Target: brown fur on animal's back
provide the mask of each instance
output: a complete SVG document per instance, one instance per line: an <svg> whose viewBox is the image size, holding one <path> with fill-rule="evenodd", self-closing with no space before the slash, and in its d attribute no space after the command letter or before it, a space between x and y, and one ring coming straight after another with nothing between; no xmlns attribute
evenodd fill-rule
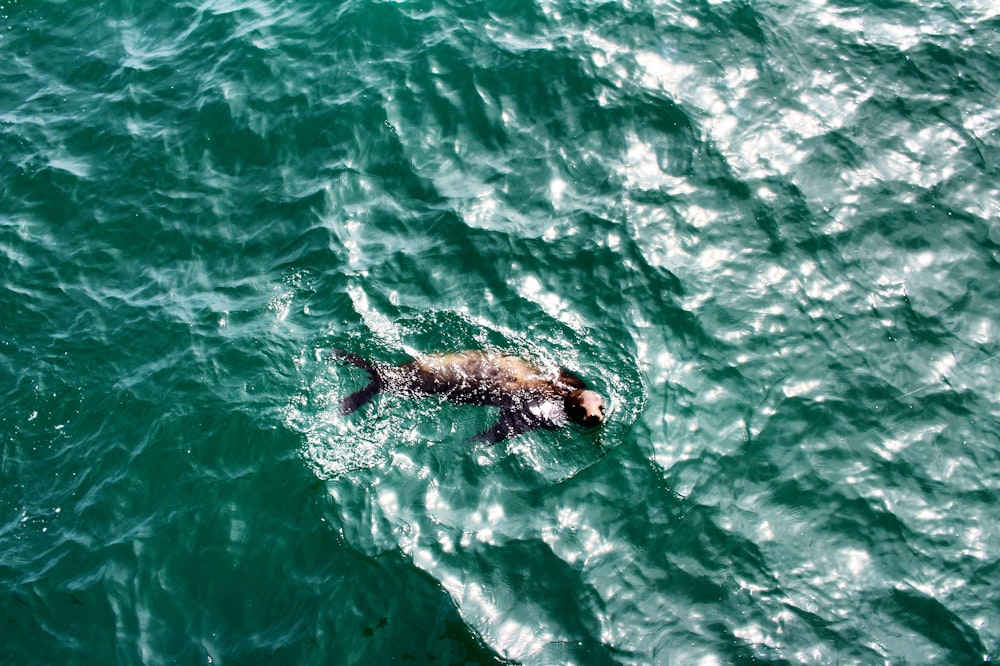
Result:
<svg viewBox="0 0 1000 666"><path fill-rule="evenodd" d="M568 381L562 373L544 372L521 358L494 353L471 350L461 352L423 356L400 367L411 383L410 388L419 392L434 393L447 393L453 401L493 405L509 404L514 397L520 395L554 396L561 393L560 383L571 389L579 382Z"/></svg>

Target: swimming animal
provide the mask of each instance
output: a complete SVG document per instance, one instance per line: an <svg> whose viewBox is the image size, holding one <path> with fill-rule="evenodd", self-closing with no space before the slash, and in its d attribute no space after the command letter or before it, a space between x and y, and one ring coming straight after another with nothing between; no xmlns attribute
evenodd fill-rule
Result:
<svg viewBox="0 0 1000 666"><path fill-rule="evenodd" d="M334 356L365 370L372 379L368 385L342 400L343 414L349 414L368 402L378 393L387 391L406 396L440 395L455 403L498 407L501 415L494 425L476 436L476 440L493 443L536 429L556 429L571 421L589 427L601 425L605 417L604 399L596 392L588 389L584 381L565 368L543 371L521 358L489 352L471 350L454 353L425 355L397 366L373 361L342 350L334 350Z"/></svg>

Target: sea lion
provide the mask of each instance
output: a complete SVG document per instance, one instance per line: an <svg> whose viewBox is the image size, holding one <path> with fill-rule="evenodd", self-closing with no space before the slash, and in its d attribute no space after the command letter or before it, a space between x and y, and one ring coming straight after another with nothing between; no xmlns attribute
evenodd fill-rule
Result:
<svg viewBox="0 0 1000 666"><path fill-rule="evenodd" d="M600 425L604 419L605 408L603 398L593 390L589 390L583 380L565 368L554 371L543 371L521 358L494 353L471 350L454 353L426 355L399 365L391 365L372 361L342 350L334 350L334 356L367 371L371 379L368 385L343 399L342 412L349 414L368 402L379 392L388 391L406 396L441 395L455 403L499 407L500 417L494 425L476 436L477 440L493 443L536 429L556 429L571 421L578 424L591 427Z"/></svg>

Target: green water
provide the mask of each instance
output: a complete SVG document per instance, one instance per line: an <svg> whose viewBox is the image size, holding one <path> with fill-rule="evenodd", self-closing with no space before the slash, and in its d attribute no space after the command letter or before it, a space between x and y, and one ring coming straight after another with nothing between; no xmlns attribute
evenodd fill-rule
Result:
<svg viewBox="0 0 1000 666"><path fill-rule="evenodd" d="M0 313L0 664L517 663L533 664L980 663L1000 658L1000 381L1000 178L1000 7L993 3L710 2L248 2L158 3L3 0L0 13ZM364 383L363 373L330 360L334 346L389 362L432 351L490 347L570 368L607 397L611 416L596 434L575 427L530 433L491 447L470 440L496 417L490 409L387 396L344 418L338 400Z"/></svg>

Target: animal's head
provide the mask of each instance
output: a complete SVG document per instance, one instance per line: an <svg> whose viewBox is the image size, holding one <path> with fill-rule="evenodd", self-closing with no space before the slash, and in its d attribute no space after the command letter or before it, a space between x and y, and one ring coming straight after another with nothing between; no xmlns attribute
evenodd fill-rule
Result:
<svg viewBox="0 0 1000 666"><path fill-rule="evenodd" d="M605 417L605 407L603 398L595 391L583 389L577 389L570 393L565 399L565 410L570 420L581 425L593 427L601 424Z"/></svg>

